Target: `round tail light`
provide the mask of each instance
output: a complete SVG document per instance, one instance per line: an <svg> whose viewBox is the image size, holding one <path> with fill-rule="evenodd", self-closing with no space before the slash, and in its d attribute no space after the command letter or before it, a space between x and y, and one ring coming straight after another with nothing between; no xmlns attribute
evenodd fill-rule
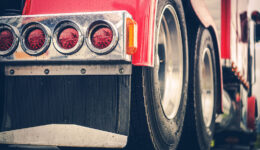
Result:
<svg viewBox="0 0 260 150"><path fill-rule="evenodd" d="M87 44L91 51L92 51L98 54L106 54L112 51L117 44L118 38L118 33L116 29L112 23L105 21L94 21L90 26L87 33L87 37L88 39L86 40Z"/></svg>
<svg viewBox="0 0 260 150"><path fill-rule="evenodd" d="M44 31L38 28L34 28L36 29L31 30L28 34L25 39L25 41L27 48L29 48L31 50L38 50L42 48L45 42L45 35Z"/></svg>
<svg viewBox="0 0 260 150"><path fill-rule="evenodd" d="M43 54L48 48L50 44L50 34L48 28L41 24L37 23L33 23L28 25L24 28L23 27L22 38L22 43L21 45L23 49L26 53L30 55L37 56Z"/></svg>
<svg viewBox="0 0 260 150"><path fill-rule="evenodd" d="M19 40L17 35L18 31L17 29L16 31L16 28L10 26L5 24L0 24L0 55L2 56L6 56L11 54L17 47Z"/></svg>
<svg viewBox="0 0 260 150"><path fill-rule="evenodd" d="M113 32L111 28L104 26L99 26L93 30L91 36L91 41L94 47L98 48L99 49L103 49L107 47L111 44L113 37Z"/></svg>
<svg viewBox="0 0 260 150"><path fill-rule="evenodd" d="M79 39L79 35L77 30L76 29L72 27L69 27L64 29L59 33L58 38L58 42L60 47L64 49L70 49L76 46L77 43Z"/></svg>
<svg viewBox="0 0 260 150"><path fill-rule="evenodd" d="M61 53L67 55L69 55L75 53L79 50L83 43L83 36L79 27L76 23L69 21L64 21L60 23L55 27L54 36L54 45L57 50Z"/></svg>
<svg viewBox="0 0 260 150"><path fill-rule="evenodd" d="M12 45L14 41L14 37L12 33L9 29L4 29L0 31L0 51L5 51L11 48Z"/></svg>

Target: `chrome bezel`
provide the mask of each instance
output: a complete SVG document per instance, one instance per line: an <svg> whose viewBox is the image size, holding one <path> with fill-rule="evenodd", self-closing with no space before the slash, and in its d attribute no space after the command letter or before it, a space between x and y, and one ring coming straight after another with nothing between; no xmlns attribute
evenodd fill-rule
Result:
<svg viewBox="0 0 260 150"><path fill-rule="evenodd" d="M18 46L14 52L6 57L0 57L0 62L25 62L32 61L43 62L41 61L62 62L81 61L87 62L110 61L116 61L118 60L127 62L131 62L133 56L126 53L126 44L125 40L127 32L126 31L126 18L132 16L126 11L103 11L101 12L91 12L77 13L55 14L34 15L10 16L6 16L0 17L0 23L10 25L16 28L19 32L19 42ZM118 34L118 40L116 45L112 51L106 54L98 54L90 50L89 46L85 43L87 35L86 35L88 27L94 22L99 20L107 20L114 25ZM57 25L64 21L73 21L81 28L81 32L83 36L83 42L81 48L74 54L69 55L65 55L59 52L55 47L53 43L53 34ZM35 22L42 24L50 33L50 44L46 52L39 56L27 57L32 55L27 54L24 50L23 51L21 38L23 29L29 24ZM26 46L30 48L30 45L26 41ZM36 47L32 48L35 49Z"/></svg>
<svg viewBox="0 0 260 150"><path fill-rule="evenodd" d="M25 26L22 30L21 42L21 46L24 52L30 55L34 56L38 56L46 52L48 48L50 45L51 38L50 37L50 32L48 28L42 24L40 23L33 22ZM41 49L36 50L32 50L27 47L26 44L25 39L26 41L26 35L27 37L28 33L34 29L37 28L41 29L44 32L45 36L45 42Z"/></svg>
<svg viewBox="0 0 260 150"><path fill-rule="evenodd" d="M63 21L56 25L53 35L54 35L53 38L53 42L54 46L59 53L66 55L70 55L75 53L78 52L83 44L83 35L81 31L81 29L75 22L66 20L67 21ZM58 38L57 40L59 33L64 29L68 27L71 27L76 29L77 30L79 35L77 44L72 48L70 49L65 49L60 46L58 42Z"/></svg>
<svg viewBox="0 0 260 150"><path fill-rule="evenodd" d="M10 48L4 51L0 51L0 56L6 56L12 54L16 49L18 45L19 41L18 35L19 33L17 29L9 25L5 24L0 24L0 31L1 31L5 29L9 30L9 32L10 30L12 34L14 39L13 38L13 42Z"/></svg>
<svg viewBox="0 0 260 150"><path fill-rule="evenodd" d="M87 27L86 37L86 41L87 45L91 51L99 55L106 54L107 54L113 51L113 50L117 44L119 37L118 32L114 25L108 21L106 20L97 20L93 22L92 22L88 28ZM110 28L112 30L113 34L113 38L109 46L105 48L101 49L96 48L92 43L91 40L91 35L94 29L100 26L106 26Z"/></svg>

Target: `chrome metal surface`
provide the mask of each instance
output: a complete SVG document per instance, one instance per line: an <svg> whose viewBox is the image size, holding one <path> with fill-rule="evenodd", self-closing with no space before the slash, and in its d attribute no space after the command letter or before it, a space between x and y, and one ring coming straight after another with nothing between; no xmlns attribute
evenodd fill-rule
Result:
<svg viewBox="0 0 260 150"><path fill-rule="evenodd" d="M222 107L223 113L218 115L216 119L216 124L217 122L222 129L228 126L234 117L235 115L235 111L234 111L236 106L235 105L233 101L233 104L231 98L226 90L223 90Z"/></svg>
<svg viewBox="0 0 260 150"><path fill-rule="evenodd" d="M248 91L241 83L240 86L240 93L239 93L241 100L242 105L241 112L241 116L240 123L238 123L236 124L240 124L240 128L245 131L249 131L250 130L247 126L248 112Z"/></svg>
<svg viewBox="0 0 260 150"><path fill-rule="evenodd" d="M101 64L103 65L43 65L23 66L5 66L5 75L8 76L37 76L42 75L40 76L61 75L131 75L132 71L132 66L131 64L113 65L105 64L107 65Z"/></svg>
<svg viewBox="0 0 260 150"><path fill-rule="evenodd" d="M33 56L37 56L42 54L49 48L51 39L50 36L51 33L50 32L48 28L44 25L40 23L33 22L31 23L30 23L23 27L22 31L21 42L21 46L25 53L26 53ZM26 38L30 32L34 29L38 29L37 28L41 29L44 32L45 36L45 41L43 45L40 49L36 50L30 50L26 45Z"/></svg>
<svg viewBox="0 0 260 150"><path fill-rule="evenodd" d="M96 21L92 23L91 24L87 30L86 36L87 34L86 42L91 51L95 52L96 53L101 55L102 54L106 54L112 51L117 44L118 40L118 33L114 25L108 21L104 20L98 20L100 21ZM103 49L99 49L94 46L91 41L91 35L93 31L94 30L98 27L100 26L104 26L108 27L112 30L113 34L113 38L109 46Z"/></svg>
<svg viewBox="0 0 260 150"><path fill-rule="evenodd" d="M89 147L118 148L122 148L126 145L127 141L127 136L95 129L71 124L52 124L48 125L34 127L21 129L8 131L4 132L0 132L0 144L17 144L30 145L53 146L60 146L83 147Z"/></svg>
<svg viewBox="0 0 260 150"><path fill-rule="evenodd" d="M158 52L156 64L159 68L158 71L158 75L160 84L161 102L162 107L165 115L168 119L174 118L178 111L180 105L183 85L183 72L184 68L183 61L184 56L182 43L182 39L179 21L178 22L178 17L174 9L171 5L167 5L164 9L160 19L159 25L157 33L158 33L157 42L157 50Z"/></svg>
<svg viewBox="0 0 260 150"><path fill-rule="evenodd" d="M51 43L47 51L41 55L37 56L30 56L24 52L21 46L21 42L19 43L17 48L15 52L9 56L4 57L0 56L0 62L21 61L74 61L97 61L116 60L120 60L130 62L132 57L126 53L126 17L132 17L129 13L125 11L108 11L106 12L97 12L83 13L63 14L41 15L19 16L14 16L0 17L0 24L7 24L14 27L18 31L18 35L22 33L23 28L30 23L35 22L39 23L43 25L50 30L51 37L51 41L55 41L54 37L55 27L60 23L64 21L69 21L74 22L80 29L80 31L83 35L83 39L85 40L87 37L86 33L89 26L94 22L100 20L105 20L110 22L118 33L118 41L113 51L105 55L100 55L93 52L84 41L83 46L75 53L70 55L65 55L57 51L53 43Z"/></svg>
<svg viewBox="0 0 260 150"><path fill-rule="evenodd" d="M62 22L58 24L55 28L53 40L54 47L62 54L68 55L71 54L76 53L81 47L83 43L83 35L80 28L79 27L76 23L69 21L62 21ZM66 28L67 27L71 27L75 28L78 32L78 41L77 43L73 48L69 49L65 49L61 47L60 46L58 42L58 36L62 30Z"/></svg>
<svg viewBox="0 0 260 150"><path fill-rule="evenodd" d="M231 68L232 67L232 63L230 59L221 59L221 65L224 67Z"/></svg>
<svg viewBox="0 0 260 150"><path fill-rule="evenodd" d="M5 29L10 30L13 35L13 42L11 46L8 50L2 51L0 51L0 57L3 56L9 55L14 52L14 51L17 47L19 42L19 38L17 37L19 37L19 33L17 29L12 26L2 23L0 23L0 31L4 30Z"/></svg>
<svg viewBox="0 0 260 150"><path fill-rule="evenodd" d="M200 61L201 63L199 70L200 82L201 96L202 110L204 122L207 128L208 127L209 127L211 123L213 115L214 103L214 82L212 58L211 53L209 48L205 48L204 50Z"/></svg>

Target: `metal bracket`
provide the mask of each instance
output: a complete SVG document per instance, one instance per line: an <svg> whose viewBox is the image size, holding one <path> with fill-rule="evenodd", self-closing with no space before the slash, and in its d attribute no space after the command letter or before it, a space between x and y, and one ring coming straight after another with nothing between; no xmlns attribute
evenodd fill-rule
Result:
<svg viewBox="0 0 260 150"><path fill-rule="evenodd" d="M93 65L31 65L27 66L23 65L15 66L5 66L5 75L8 76L43 76L62 75L131 75L132 71L132 65L130 64L115 64L117 65L111 64L101 64L95 65L97 64Z"/></svg>

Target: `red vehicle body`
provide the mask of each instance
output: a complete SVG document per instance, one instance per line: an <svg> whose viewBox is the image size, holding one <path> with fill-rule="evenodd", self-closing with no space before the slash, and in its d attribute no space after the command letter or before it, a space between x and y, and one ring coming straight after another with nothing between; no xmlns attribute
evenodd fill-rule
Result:
<svg viewBox="0 0 260 150"><path fill-rule="evenodd" d="M135 0L131 1L118 1L114 0L104 1L88 1L80 0L76 2L66 1L61 0L53 1L31 1L27 1L25 8L29 10L24 10L23 15L50 14L65 13L88 12L110 11L125 10L132 14L134 19L138 22L138 30L142 32L138 32L138 41L144 41L138 43L139 50L137 52L133 57L132 63L135 65L146 66L153 66L153 41L154 17L156 9L156 1L153 0L149 1L139 1ZM48 4L52 4L51 6Z"/></svg>
<svg viewBox="0 0 260 150"><path fill-rule="evenodd" d="M216 140L216 144L229 143L238 143L249 144L256 139L250 137L255 136L256 100L251 91L254 81L254 49L249 46L255 43L253 26L254 22L247 12L248 0L240 1L222 0L217 9L218 14L212 16L203 0L130 0L126 1L108 0L24 0L17 12L10 9L2 8L0 20L0 43L5 48L0 47L1 81L0 94L2 98L1 105L2 110L0 137L0 144L16 144L60 146L121 148L125 146L132 148L146 140L149 146L144 148L164 149L187 148L189 140L194 142L198 149L210 149L211 140ZM62 48L60 38L65 29L74 29L76 33L76 43L70 47ZM94 41L95 34L99 42L103 42L110 36L108 47L98 48ZM29 37L38 38L42 35L43 45L36 40L36 46L44 47L33 50L34 42L30 43ZM134 43L137 52L129 53L129 43ZM11 32L13 37L8 40L6 30ZM34 29L43 31L32 36ZM4 6L13 7L12 3L5 2ZM12 39L10 48L5 42ZM216 17L221 20L215 24ZM25 116L24 121L20 116ZM68 136L77 137L73 139Z"/></svg>

